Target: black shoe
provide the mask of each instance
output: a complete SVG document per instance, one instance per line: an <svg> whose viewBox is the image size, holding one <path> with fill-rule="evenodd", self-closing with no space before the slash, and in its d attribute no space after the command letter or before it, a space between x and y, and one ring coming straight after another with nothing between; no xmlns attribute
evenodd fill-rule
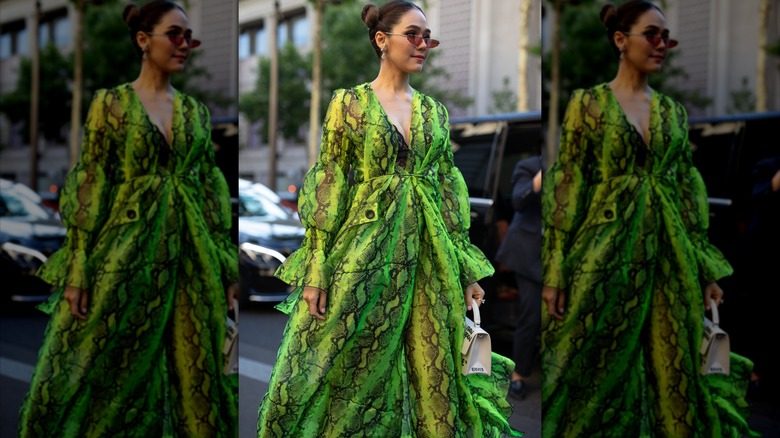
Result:
<svg viewBox="0 0 780 438"><path fill-rule="evenodd" d="M511 381L509 389L509 394L513 397L519 400L524 400L527 395L527 390L526 386L522 380L518 380L516 381Z"/></svg>

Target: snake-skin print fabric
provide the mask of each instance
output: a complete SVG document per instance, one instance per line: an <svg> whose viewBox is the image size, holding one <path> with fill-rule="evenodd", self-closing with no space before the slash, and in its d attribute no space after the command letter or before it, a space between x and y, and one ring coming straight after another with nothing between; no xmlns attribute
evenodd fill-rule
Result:
<svg viewBox="0 0 780 438"><path fill-rule="evenodd" d="M509 427L507 420L512 410L506 399L513 362L494 353L492 376L463 376L460 371L465 309L463 295L465 286L494 273L491 264L468 239L469 205L465 182L453 162L446 108L422 93L414 92L411 139L407 148L367 83L354 88L335 91L325 119L319 160L305 178L299 202L300 215L307 230L304 244L280 268L276 275L298 288L279 308L290 315L267 391L259 409L258 437L495 437L520 434ZM313 318L300 296L303 285L319 287L329 292L324 322ZM354 185L349 185L348 170L354 170Z"/></svg>
<svg viewBox="0 0 780 438"><path fill-rule="evenodd" d="M732 269L721 253L707 242L708 214L707 198L702 178L692 164L686 113L681 105L655 91L652 96L649 140L648 145L628 121L607 83L588 90L575 90L563 122L559 157L543 179L544 230L543 253L545 284L566 290L567 298L563 322L546 317L543 323L543 436L548 437L737 437L749 432L744 397L752 362L733 354L731 376L701 376L699 351L704 319L703 286L731 274Z"/></svg>
<svg viewBox="0 0 780 438"><path fill-rule="evenodd" d="M224 284L237 278L237 251L229 236L231 221L228 186L221 172L215 165L210 135L210 118L206 106L179 92L175 94L172 142L171 146L149 118L129 83L116 88L97 92L92 102L85 127L80 162L68 173L60 201L62 219L68 230L66 244L39 270L39 276L58 288L42 309L51 315L29 390L22 407L18 433L23 437L233 437L237 435L237 377L223 375L221 350L224 342L226 309ZM62 295L65 285L82 287L90 294L86 322L75 319Z"/></svg>

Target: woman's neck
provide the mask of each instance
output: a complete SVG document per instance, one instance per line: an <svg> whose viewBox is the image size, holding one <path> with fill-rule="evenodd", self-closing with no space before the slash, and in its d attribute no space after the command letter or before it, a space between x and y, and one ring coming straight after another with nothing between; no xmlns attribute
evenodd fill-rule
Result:
<svg viewBox="0 0 780 438"><path fill-rule="evenodd" d="M170 74L164 72L157 68L152 67L148 62L144 62L142 65L141 71L137 79L133 82L133 86L138 90L142 90L150 92L153 94L164 94L173 93L173 88L170 81Z"/></svg>
<svg viewBox="0 0 780 438"><path fill-rule="evenodd" d="M651 90L648 83L648 76L647 74L629 66L624 61L619 64L618 71L616 77L609 83L613 90L618 90L632 94L642 94L649 93Z"/></svg>
<svg viewBox="0 0 780 438"><path fill-rule="evenodd" d="M396 96L401 95L406 95L412 93L412 89L409 83L409 73L403 72L395 68L389 66L388 62L386 61L381 64L379 73L376 79L370 83L374 90L380 90L389 92Z"/></svg>

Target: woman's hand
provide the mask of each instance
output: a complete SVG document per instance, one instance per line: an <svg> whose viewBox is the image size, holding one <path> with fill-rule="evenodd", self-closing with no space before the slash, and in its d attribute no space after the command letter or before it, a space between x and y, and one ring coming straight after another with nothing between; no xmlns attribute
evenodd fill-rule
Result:
<svg viewBox="0 0 780 438"><path fill-rule="evenodd" d="M485 295L484 290L480 287L478 283L473 283L467 287L464 295L465 301L467 307L467 311L472 311L472 298L477 301L477 306L480 307L483 302Z"/></svg>
<svg viewBox="0 0 780 438"><path fill-rule="evenodd" d="M225 292L226 296L226 300L228 311L233 311L234 307L233 303L239 298L239 282L234 282L227 287Z"/></svg>
<svg viewBox="0 0 780 438"><path fill-rule="evenodd" d="M707 285L704 290L704 295L705 309L710 312L710 299L714 300L716 305L720 305L723 299L724 294L722 290L717 284L713 282Z"/></svg>
<svg viewBox="0 0 780 438"><path fill-rule="evenodd" d="M563 315L565 308L565 302L566 292L557 288L549 286L543 286L542 299L547 305L548 315L559 320L563 320Z"/></svg>
<svg viewBox="0 0 780 438"><path fill-rule="evenodd" d="M67 286L64 292L64 299L69 303L72 315L78 319L82 320L86 320L86 316L88 303L88 293L81 288L71 286Z"/></svg>
<svg viewBox="0 0 780 438"><path fill-rule="evenodd" d="M325 319L324 315L326 308L327 295L325 291L316 287L305 286L303 290L303 298L308 304L310 314L316 318L321 320Z"/></svg>

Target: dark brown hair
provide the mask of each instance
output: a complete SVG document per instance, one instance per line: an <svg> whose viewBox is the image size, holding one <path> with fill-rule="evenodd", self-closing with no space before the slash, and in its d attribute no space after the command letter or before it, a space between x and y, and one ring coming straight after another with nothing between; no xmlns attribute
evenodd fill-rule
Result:
<svg viewBox="0 0 780 438"><path fill-rule="evenodd" d="M363 7L361 17L368 30L369 38L378 58L381 58L381 50L378 46L375 40L377 31L388 32L397 24L405 13L415 8L425 15L421 8L413 3L402 0L396 0L386 3L378 8L372 4L367 4Z"/></svg>
<svg viewBox="0 0 780 438"><path fill-rule="evenodd" d="M618 31L627 33L634 24L638 21L640 16L650 9L655 9L662 13L661 9L654 4L646 0L631 0L616 8L613 4L605 4L602 8L600 14L600 18L606 28L607 33L607 37L616 55L620 56L620 51L614 41L614 34Z"/></svg>
<svg viewBox="0 0 780 438"><path fill-rule="evenodd" d="M139 31L144 32L151 33L153 29L160 21L163 15L174 9L178 9L186 14L182 7L168 0L154 0L147 3L139 9L135 4L130 4L126 5L123 11L123 19L128 28L131 41L140 56L142 53L142 48L137 44L136 36Z"/></svg>

